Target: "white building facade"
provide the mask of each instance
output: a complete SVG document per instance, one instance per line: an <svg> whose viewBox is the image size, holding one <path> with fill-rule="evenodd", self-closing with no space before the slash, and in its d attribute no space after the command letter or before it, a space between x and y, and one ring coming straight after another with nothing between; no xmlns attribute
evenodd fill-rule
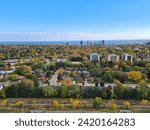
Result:
<svg viewBox="0 0 150 130"><path fill-rule="evenodd" d="M98 61L99 63L100 59L100 54L95 53L91 53L93 54L90 54L90 61Z"/></svg>
<svg viewBox="0 0 150 130"><path fill-rule="evenodd" d="M133 56L129 54L123 54L122 56L122 60L125 61L127 61L132 62L133 60Z"/></svg>
<svg viewBox="0 0 150 130"><path fill-rule="evenodd" d="M119 56L120 55L113 54L109 54L107 57L107 61L110 62L110 61L115 62L120 61Z"/></svg>

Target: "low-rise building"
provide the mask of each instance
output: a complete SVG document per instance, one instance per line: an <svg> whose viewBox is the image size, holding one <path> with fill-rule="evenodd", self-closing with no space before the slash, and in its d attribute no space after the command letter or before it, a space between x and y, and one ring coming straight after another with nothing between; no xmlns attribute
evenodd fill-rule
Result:
<svg viewBox="0 0 150 130"><path fill-rule="evenodd" d="M99 62L100 60L100 54L95 53L91 53L90 56L90 61L95 61Z"/></svg>
<svg viewBox="0 0 150 130"><path fill-rule="evenodd" d="M124 61L128 61L132 62L133 60L133 56L127 53L128 54L123 54L122 57L123 62Z"/></svg>
<svg viewBox="0 0 150 130"><path fill-rule="evenodd" d="M107 57L107 61L110 62L110 61L115 62L119 61L120 59L119 60L119 55L113 54L109 54Z"/></svg>

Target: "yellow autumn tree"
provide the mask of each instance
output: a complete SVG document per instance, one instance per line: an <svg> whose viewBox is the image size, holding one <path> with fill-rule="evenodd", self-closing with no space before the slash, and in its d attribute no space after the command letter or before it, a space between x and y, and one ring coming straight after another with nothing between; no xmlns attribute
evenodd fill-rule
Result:
<svg viewBox="0 0 150 130"><path fill-rule="evenodd" d="M72 104L72 108L76 108L79 107L80 102L78 101L80 100L73 100Z"/></svg>
<svg viewBox="0 0 150 130"><path fill-rule="evenodd" d="M24 75L28 73L31 73L32 69L31 66L23 65L22 66L16 67L15 72L15 73L20 75Z"/></svg>
<svg viewBox="0 0 150 130"><path fill-rule="evenodd" d="M3 100L1 103L2 107L5 108L8 106L8 100Z"/></svg>
<svg viewBox="0 0 150 130"><path fill-rule="evenodd" d="M110 109L115 110L118 108L118 107L114 100L111 100L109 103Z"/></svg>
<svg viewBox="0 0 150 130"><path fill-rule="evenodd" d="M16 74L12 74L9 76L9 80L14 81L16 81L19 77L20 76Z"/></svg>
<svg viewBox="0 0 150 130"><path fill-rule="evenodd" d="M4 58L4 54L0 53L0 59L3 59Z"/></svg>
<svg viewBox="0 0 150 130"><path fill-rule="evenodd" d="M32 100L31 104L32 103L31 107L32 105L32 108L36 108L37 104L37 101L36 100Z"/></svg>
<svg viewBox="0 0 150 130"><path fill-rule="evenodd" d="M130 109L131 107L131 103L129 101L125 101L123 104L123 108L126 109Z"/></svg>
<svg viewBox="0 0 150 130"><path fill-rule="evenodd" d="M71 73L72 78L73 77L77 77L77 73L75 71Z"/></svg>
<svg viewBox="0 0 150 130"><path fill-rule="evenodd" d="M146 66L145 66L148 71L150 71L150 63L147 63Z"/></svg>
<svg viewBox="0 0 150 130"><path fill-rule="evenodd" d="M117 70L118 70L119 66L118 65L114 65L114 69Z"/></svg>
<svg viewBox="0 0 150 130"><path fill-rule="evenodd" d="M19 101L17 102L16 103L16 107L18 108L22 108L24 105L24 101Z"/></svg>
<svg viewBox="0 0 150 130"><path fill-rule="evenodd" d="M85 56L83 58L83 62L85 65L89 65L90 64L90 60Z"/></svg>
<svg viewBox="0 0 150 130"><path fill-rule="evenodd" d="M9 69L10 69L8 65L6 65L3 67L3 71L9 71Z"/></svg>
<svg viewBox="0 0 150 130"><path fill-rule="evenodd" d="M114 83L117 87L123 87L123 85L119 80L115 80Z"/></svg>
<svg viewBox="0 0 150 130"><path fill-rule="evenodd" d="M139 103L142 105L147 105L149 103L148 100L144 99Z"/></svg>
<svg viewBox="0 0 150 130"><path fill-rule="evenodd" d="M140 79L138 83L141 85L144 84L146 84L146 81L142 79Z"/></svg>
<svg viewBox="0 0 150 130"><path fill-rule="evenodd" d="M24 86L28 86L29 88L29 86L34 88L35 87L34 83L35 82L29 79L25 79L21 81L21 85Z"/></svg>
<svg viewBox="0 0 150 130"><path fill-rule="evenodd" d="M58 108L60 104L59 104L58 100L54 100L53 102L53 106L54 108Z"/></svg>
<svg viewBox="0 0 150 130"><path fill-rule="evenodd" d="M59 69L58 71L60 75L63 75L65 72L65 70L63 69Z"/></svg>
<svg viewBox="0 0 150 130"><path fill-rule="evenodd" d="M130 72L129 72L127 76L128 76L128 79L138 82L142 77L142 75L140 71L132 71Z"/></svg>

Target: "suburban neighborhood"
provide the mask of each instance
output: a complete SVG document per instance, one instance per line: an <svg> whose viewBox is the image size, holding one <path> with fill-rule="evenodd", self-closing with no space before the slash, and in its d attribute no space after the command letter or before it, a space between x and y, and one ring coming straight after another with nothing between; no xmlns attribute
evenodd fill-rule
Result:
<svg viewBox="0 0 150 130"><path fill-rule="evenodd" d="M68 100L73 100L66 104L69 104L71 103L76 105L76 107L81 109L83 105L79 100L85 100L82 102L87 102L84 106L89 105L88 109L90 110L98 108L104 108L106 101L108 106L109 99L112 105L116 105L116 110L122 109L122 105L121 105L119 100L122 100L130 106L133 104L135 104L133 100L140 103L140 108L142 108L140 102L146 102L146 105L143 106L145 111L150 108L149 104L150 96L150 48L149 44L142 44L104 45L104 41L98 44L83 44L82 40L79 45L53 45L49 44L39 45L0 45L0 97L1 102L5 101L6 104L11 108L10 104L14 107L15 104L13 100L17 100L21 98L21 101L24 102L25 98L30 98L29 100L36 98L40 100L45 97L46 105L49 97L51 101L52 99L51 104L55 103L59 106L65 107L64 103L59 104L63 98L65 103L67 99ZM92 98L96 102L95 108L92 104ZM12 99L12 104L8 102L7 98L8 99ZM102 102L98 105L97 103Z"/></svg>

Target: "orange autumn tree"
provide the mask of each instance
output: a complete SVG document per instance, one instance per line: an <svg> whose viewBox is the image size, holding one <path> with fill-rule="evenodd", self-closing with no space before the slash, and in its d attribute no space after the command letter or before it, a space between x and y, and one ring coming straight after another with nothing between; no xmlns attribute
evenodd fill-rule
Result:
<svg viewBox="0 0 150 130"><path fill-rule="evenodd" d="M72 78L71 78L67 77L69 78L64 79L62 83L64 85L68 87L72 85L73 81L72 82Z"/></svg>

